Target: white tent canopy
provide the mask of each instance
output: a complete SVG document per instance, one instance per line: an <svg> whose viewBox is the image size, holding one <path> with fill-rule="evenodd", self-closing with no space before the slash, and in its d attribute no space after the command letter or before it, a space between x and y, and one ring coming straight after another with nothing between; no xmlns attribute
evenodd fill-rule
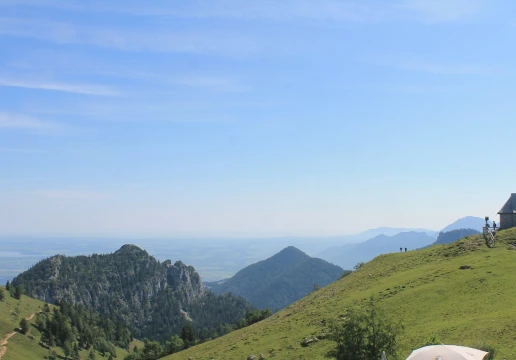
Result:
<svg viewBox="0 0 516 360"><path fill-rule="evenodd" d="M484 351L472 348L453 345L430 345L432 346L427 346L414 350L406 360L482 360L488 353Z"/></svg>

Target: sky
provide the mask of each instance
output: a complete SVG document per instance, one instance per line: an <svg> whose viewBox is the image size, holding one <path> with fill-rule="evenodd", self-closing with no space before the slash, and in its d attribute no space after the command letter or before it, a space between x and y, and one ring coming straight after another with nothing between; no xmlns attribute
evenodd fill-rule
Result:
<svg viewBox="0 0 516 360"><path fill-rule="evenodd" d="M0 0L0 234L103 236L259 237L268 236L325 236L350 234L382 226L440 229L462 216L494 216L515 189L516 88L515 2L510 0L262 0L258 1L216 0L137 1Z"/></svg>

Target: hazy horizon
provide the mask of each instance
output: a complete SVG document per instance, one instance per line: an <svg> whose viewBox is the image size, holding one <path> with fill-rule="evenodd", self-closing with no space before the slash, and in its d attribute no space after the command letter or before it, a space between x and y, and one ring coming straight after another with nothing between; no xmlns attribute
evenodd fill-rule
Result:
<svg viewBox="0 0 516 360"><path fill-rule="evenodd" d="M209 234L199 235L185 234L187 235L177 234L148 235L140 234L96 234L58 233L0 233L0 239L9 237L18 238L41 238L45 239L52 238L56 238L61 239L70 237L78 240L82 239L86 240L91 239L136 240L154 240L159 241L187 239L196 240L216 240L225 241L271 239L290 239L288 238L301 239L305 238L310 239L319 237L329 239L333 238L350 237L362 234L372 230L389 229L400 229L414 231L427 231L438 232L446 226L454 222L454 220L437 229L409 227L385 226L379 226L362 230L357 232L332 234L310 234L306 235L290 234L280 235L268 234L264 234L260 236L229 234L225 236L209 236Z"/></svg>

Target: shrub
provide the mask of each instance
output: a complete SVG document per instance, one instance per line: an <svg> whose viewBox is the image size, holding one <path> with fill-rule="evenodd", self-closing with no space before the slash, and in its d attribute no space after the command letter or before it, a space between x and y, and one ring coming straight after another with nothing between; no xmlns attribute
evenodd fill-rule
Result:
<svg viewBox="0 0 516 360"><path fill-rule="evenodd" d="M19 324L21 333L26 334L30 331L30 325L28 321L24 318L22 318Z"/></svg>
<svg viewBox="0 0 516 360"><path fill-rule="evenodd" d="M327 353L327 357L339 360L363 360L380 359L383 350L385 351L389 360L393 360L397 359L397 339L403 329L402 323L395 323L385 316L383 312L375 306L374 298L371 298L366 309L352 310L344 323L335 323L330 326L331 330L331 335L329 338L337 343L335 347Z"/></svg>

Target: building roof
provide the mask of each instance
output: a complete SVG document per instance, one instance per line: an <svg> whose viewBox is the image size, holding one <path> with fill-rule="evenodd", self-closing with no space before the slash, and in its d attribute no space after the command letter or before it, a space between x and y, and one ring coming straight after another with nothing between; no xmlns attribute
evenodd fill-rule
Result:
<svg viewBox="0 0 516 360"><path fill-rule="evenodd" d="M498 214L516 214L516 193L512 193L510 198L507 201L500 211L499 210Z"/></svg>

